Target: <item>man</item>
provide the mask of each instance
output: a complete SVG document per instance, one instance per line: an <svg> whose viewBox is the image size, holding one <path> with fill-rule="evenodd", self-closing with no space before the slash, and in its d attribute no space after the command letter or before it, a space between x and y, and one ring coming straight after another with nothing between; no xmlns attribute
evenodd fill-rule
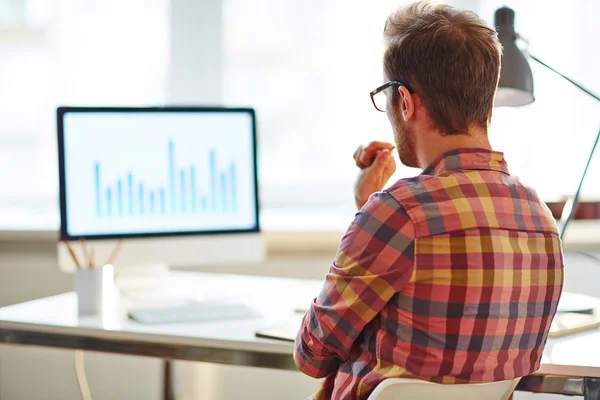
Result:
<svg viewBox="0 0 600 400"><path fill-rule="evenodd" d="M354 156L360 170L355 193L359 212L345 235L321 292L305 316L296 343L295 359L300 370L314 378L326 377L315 399L366 399L378 384L389 377L409 377L440 383L470 383L506 380L529 375L537 369L562 289L563 259L554 219L535 193L509 174L503 154L492 150L487 135L500 69L501 48L495 33L476 14L443 5L416 3L391 14L384 29L386 48L384 59L385 84L371 93L376 108L386 112L394 131L396 146L403 164L424 169L420 176L401 180L381 191L395 170L391 143L374 142L358 149Z"/></svg>

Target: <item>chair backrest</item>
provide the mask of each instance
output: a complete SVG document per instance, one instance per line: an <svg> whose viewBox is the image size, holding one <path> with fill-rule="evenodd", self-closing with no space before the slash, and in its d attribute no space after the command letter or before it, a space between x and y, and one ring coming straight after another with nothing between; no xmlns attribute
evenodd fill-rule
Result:
<svg viewBox="0 0 600 400"><path fill-rule="evenodd" d="M369 397L368 400L431 399L456 400L478 399L479 400L506 400L510 398L519 380L520 379L502 381L490 383L474 384L439 384L413 379L391 378L385 380L379 384Z"/></svg>

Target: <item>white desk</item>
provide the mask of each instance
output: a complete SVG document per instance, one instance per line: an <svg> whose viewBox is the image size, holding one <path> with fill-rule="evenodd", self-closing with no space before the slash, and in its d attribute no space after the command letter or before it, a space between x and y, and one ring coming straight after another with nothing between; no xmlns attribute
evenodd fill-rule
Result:
<svg viewBox="0 0 600 400"><path fill-rule="evenodd" d="M78 318L75 293L68 293L15 305L0 309L0 343L43 346L155 357L165 359L165 398L170 398L170 360L187 360L291 370L296 370L292 357L293 343L257 338L254 332L265 328L299 321L301 316L293 311L296 306L309 302L320 290L323 282L305 280L182 272L170 273L157 291L149 298L147 288L137 291L129 288L128 295L112 305L111 311L102 316ZM543 365L537 376L522 382L521 389L545 392L582 395L587 391L586 399L600 399L600 391L593 391L600 379L600 330L556 340L550 340L544 354ZM127 319L126 310L154 303L160 304L184 302L190 299L205 300L216 299L250 305L262 314L263 318L243 320L163 325L145 325Z"/></svg>

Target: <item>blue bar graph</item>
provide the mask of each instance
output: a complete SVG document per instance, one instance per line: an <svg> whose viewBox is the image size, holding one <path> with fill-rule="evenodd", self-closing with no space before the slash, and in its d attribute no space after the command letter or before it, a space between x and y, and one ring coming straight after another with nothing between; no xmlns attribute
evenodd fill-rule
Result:
<svg viewBox="0 0 600 400"><path fill-rule="evenodd" d="M213 212L217 212L217 190L216 185L217 187L216 164L216 155L214 150L211 150L209 157L210 191L211 203Z"/></svg>
<svg viewBox="0 0 600 400"><path fill-rule="evenodd" d="M160 191L160 198L161 210L161 214L166 214L166 206L165 193L164 189L161 188Z"/></svg>
<svg viewBox="0 0 600 400"><path fill-rule="evenodd" d="M171 139L169 142L169 172L171 199L171 211L174 215L176 212L176 207L175 184L175 177L174 154L174 144Z"/></svg>
<svg viewBox="0 0 600 400"><path fill-rule="evenodd" d="M221 174L221 196L222 212L226 212L228 208L227 205L227 175L224 171Z"/></svg>
<svg viewBox="0 0 600 400"><path fill-rule="evenodd" d="M101 187L100 180L100 166L98 162L96 162L95 165L95 179L96 201L96 212L98 217L102 217L101 197L100 190L101 192L100 185Z"/></svg>
<svg viewBox="0 0 600 400"><path fill-rule="evenodd" d="M118 205L119 215L122 216L123 214L123 198L122 183L120 179L118 179L117 182L117 191Z"/></svg>
<svg viewBox="0 0 600 400"><path fill-rule="evenodd" d="M231 163L233 164L230 164L230 176L231 198L231 210L234 212L238 211L237 210L237 206L236 189L237 185L236 178L236 171L235 164Z"/></svg>
<svg viewBox="0 0 600 400"><path fill-rule="evenodd" d="M186 213L186 193L185 186L186 188L185 174L185 170L181 169L180 173L180 177L181 197L181 211L182 213Z"/></svg>
<svg viewBox="0 0 600 400"><path fill-rule="evenodd" d="M195 213L197 209L196 192L196 181L195 170L195 166L191 165L193 166L190 166L190 193L192 201L191 202L191 213Z"/></svg>
<svg viewBox="0 0 600 400"><path fill-rule="evenodd" d="M129 210L129 214L131 217L134 213L134 209L133 188L133 176L131 172L129 172L128 175L128 190Z"/></svg>
<svg viewBox="0 0 600 400"><path fill-rule="evenodd" d="M201 209L203 213L207 212L208 204L208 202L206 196L203 196L201 199Z"/></svg>
<svg viewBox="0 0 600 400"><path fill-rule="evenodd" d="M238 213L238 184L237 167L235 163L224 164L215 149L211 149L199 160L199 164L177 164L175 143L170 139L167 143L167 161L165 174L158 174L162 177L161 181L151 183L140 179L143 173L130 167L120 176L106 184L107 179L100 160L93 163L95 199L95 210L97 218L110 217L131 218L144 216L148 214L168 216L201 213L205 215Z"/></svg>
<svg viewBox="0 0 600 400"><path fill-rule="evenodd" d="M151 191L149 195L150 203L150 214L155 214L155 195L153 191Z"/></svg>
<svg viewBox="0 0 600 400"><path fill-rule="evenodd" d="M144 207L144 187L143 183L140 183L139 186L139 199L140 211L140 215L144 215L145 210Z"/></svg>
<svg viewBox="0 0 600 400"><path fill-rule="evenodd" d="M107 215L110 216L112 215L112 193L111 188L107 188L106 192L107 210Z"/></svg>

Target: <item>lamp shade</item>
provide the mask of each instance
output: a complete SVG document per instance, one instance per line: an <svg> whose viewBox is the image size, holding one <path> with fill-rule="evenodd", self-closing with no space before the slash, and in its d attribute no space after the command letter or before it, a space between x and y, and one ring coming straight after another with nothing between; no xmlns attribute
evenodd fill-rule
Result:
<svg viewBox="0 0 600 400"><path fill-rule="evenodd" d="M495 24L497 31L499 40L503 48L503 54L501 60L501 71L499 83L494 104L496 106L521 106L531 103L535 100L534 95L533 78L530 66L522 51L518 47L516 43L517 36L514 25L515 17L514 10L504 7L497 10L495 14Z"/></svg>

